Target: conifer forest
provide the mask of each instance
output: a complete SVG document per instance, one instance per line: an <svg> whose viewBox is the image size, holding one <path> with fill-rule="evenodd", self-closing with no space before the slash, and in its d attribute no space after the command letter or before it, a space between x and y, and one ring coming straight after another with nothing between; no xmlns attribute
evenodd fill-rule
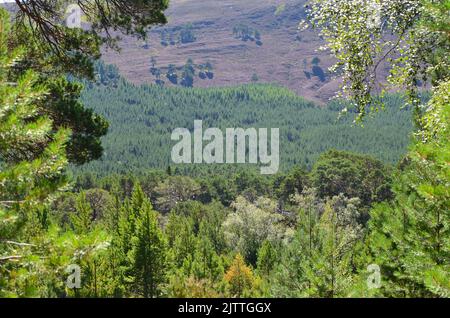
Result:
<svg viewBox="0 0 450 318"><path fill-rule="evenodd" d="M167 0L61 1L0 1L0 298L446 298L450 295L450 0L325 0L247 1ZM200 136L196 126L200 120L204 126ZM276 168L273 173L264 173L269 165Z"/></svg>

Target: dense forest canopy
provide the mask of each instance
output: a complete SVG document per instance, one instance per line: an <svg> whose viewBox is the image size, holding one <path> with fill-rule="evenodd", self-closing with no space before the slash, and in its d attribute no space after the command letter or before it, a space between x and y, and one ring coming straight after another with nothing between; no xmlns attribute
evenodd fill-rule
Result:
<svg viewBox="0 0 450 318"><path fill-rule="evenodd" d="M285 89L270 85L254 85L204 90L131 84L119 76L114 66L97 64L98 77L93 70L102 38L82 29L47 29L41 15L55 17L43 1L16 2L29 21L11 20L5 9L0 11L0 297L139 297L148 298L171 297L326 297L450 297L450 143L449 0L351 0L347 1L311 0L310 20L320 31L338 61L337 68L343 73L348 102L335 102L320 108ZM247 166L213 171L200 167L198 171L171 166L165 153L171 131L178 126L190 128L197 117L216 127L278 126L283 132L283 172L269 177L258 174ZM98 23L138 35L150 24L162 22L167 1L111 1L112 6ZM392 79L404 89L414 107L414 128L411 122L411 111L402 107L404 100L396 95L374 95L378 53L392 68ZM82 164L102 156L101 137L106 151L102 160L77 168L78 178L70 178L69 163ZM430 99L418 98L420 74L430 87ZM110 134L105 136L108 125L104 118L82 105L81 100L110 121ZM385 32L389 32L399 41L383 43ZM102 9L107 2L95 0L93 9ZM382 104L386 109L369 121L367 115L379 111ZM383 55L384 48L397 55L395 60ZM67 32L68 39L50 35L54 32ZM353 115L365 125L351 126ZM338 121L342 108L351 115Z"/></svg>
<svg viewBox="0 0 450 318"><path fill-rule="evenodd" d="M91 172L99 174L135 172L145 169L154 168L165 169L172 164L170 156L172 147L176 144L170 139L172 130L179 127L193 129L194 120L202 119L204 127L217 127L221 129L257 127L280 129L281 155L281 169L286 171L296 165L310 168L322 153L330 149L337 149L369 154L389 164L395 164L406 152L413 126L409 108L401 108L403 101L400 96L393 95L385 97L386 109L374 118L368 119L364 126L352 125L352 114L338 119L342 103L335 101L324 107L320 107L302 98L285 88L269 85L253 85L225 88L202 89L162 88L156 85L135 86L120 77L114 67L98 64L99 75L97 83L88 83L82 95L82 101L107 119L111 125L109 133L102 141L106 153L102 159L77 168L76 172ZM185 172L201 169L223 169L224 167L205 166L177 165L178 169Z"/></svg>

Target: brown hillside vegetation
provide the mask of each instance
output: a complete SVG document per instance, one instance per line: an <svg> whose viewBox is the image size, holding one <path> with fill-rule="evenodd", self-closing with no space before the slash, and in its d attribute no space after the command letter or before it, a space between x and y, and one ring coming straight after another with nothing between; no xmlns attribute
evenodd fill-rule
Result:
<svg viewBox="0 0 450 318"><path fill-rule="evenodd" d="M325 102L334 95L339 86L336 80L326 73L333 61L327 53L317 51L323 43L313 31L299 32L298 25L304 16L304 0L248 0L244 1L238 0L213 1L209 0L172 0L167 14L170 22L165 26L151 30L147 44L132 38L123 38L121 54L110 51L104 53L105 62L116 64L124 76L135 83L152 83L156 79L150 72L152 56L156 59L156 67L162 71L161 77L168 86L169 82L165 75L169 63L181 68L190 57L197 66L209 62L214 66L214 78L203 80L196 76L194 86L199 87L226 86L249 83L256 79L254 73L259 82L280 84L311 100ZM172 34L176 41L179 28L191 24L196 38L196 42L163 46L161 42L161 33ZM240 25L245 25L260 32L262 45L257 45L255 40L244 41L233 36L233 28ZM325 78L315 77L312 62L315 56L320 58L319 66L325 74Z"/></svg>

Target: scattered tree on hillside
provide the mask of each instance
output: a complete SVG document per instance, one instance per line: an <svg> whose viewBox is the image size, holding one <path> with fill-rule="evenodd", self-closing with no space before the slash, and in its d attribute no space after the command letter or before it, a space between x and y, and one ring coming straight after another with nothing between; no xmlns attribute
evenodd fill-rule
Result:
<svg viewBox="0 0 450 318"><path fill-rule="evenodd" d="M168 69L166 75L167 78L172 84L177 85L178 83L178 77L177 73L176 66L172 64L171 63L168 67Z"/></svg>
<svg viewBox="0 0 450 318"><path fill-rule="evenodd" d="M193 31L193 28L192 24L188 24L182 28L179 35L180 41L183 44L191 43L196 41L196 38Z"/></svg>
<svg viewBox="0 0 450 318"><path fill-rule="evenodd" d="M233 36L237 39L239 39L245 42L250 41L254 42L259 46L263 45L262 44L261 33L257 30L252 28L247 25L242 24L236 25L233 29Z"/></svg>

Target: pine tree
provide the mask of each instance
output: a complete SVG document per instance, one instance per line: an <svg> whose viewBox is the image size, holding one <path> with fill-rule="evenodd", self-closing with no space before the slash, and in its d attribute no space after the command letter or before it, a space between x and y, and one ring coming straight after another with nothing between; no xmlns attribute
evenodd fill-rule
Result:
<svg viewBox="0 0 450 318"><path fill-rule="evenodd" d="M192 219L176 215L173 211L169 217L168 223L166 227L166 233L169 241L171 265L175 268L183 268L186 275L192 275L192 262L197 245L197 239L194 233L194 225Z"/></svg>
<svg viewBox="0 0 450 318"><path fill-rule="evenodd" d="M450 113L450 82L446 81L435 92L422 121L423 129L417 134L414 145L402 165L402 170L396 178L394 187L395 197L393 203L383 203L371 210L370 235L366 243L373 262L381 267L382 283L379 293L384 296L405 297L450 297L450 291L450 200L449 183L450 135L449 131Z"/></svg>
<svg viewBox="0 0 450 318"><path fill-rule="evenodd" d="M255 278L251 268L246 265L243 257L238 253L235 257L233 262L224 277L225 281L229 284L229 291L231 296L240 298L246 295L250 292L255 282Z"/></svg>
<svg viewBox="0 0 450 318"><path fill-rule="evenodd" d="M117 205L118 214L116 227L113 232L113 237L109 251L111 260L110 264L115 277L115 289L114 294L118 297L126 295L133 295L129 285L133 285L134 276L133 267L133 260L134 238L136 237L139 218L142 210L145 204L150 204L143 191L139 183L135 183L131 195L131 199L126 198L122 205L117 201Z"/></svg>
<svg viewBox="0 0 450 318"><path fill-rule="evenodd" d="M221 260L217 254L214 250L213 245L209 239L205 237L202 237L197 239L196 251L194 255L194 261L192 266L195 277L199 279L210 279L211 281L215 281L223 275L223 268Z"/></svg>
<svg viewBox="0 0 450 318"><path fill-rule="evenodd" d="M93 212L91 207L89 203L86 198L86 192L81 192L77 198L76 203L76 209L75 213L71 217L71 221L74 229L76 233L85 233L89 231L92 227L93 219Z"/></svg>
<svg viewBox="0 0 450 318"><path fill-rule="evenodd" d="M317 238L320 242L312 251L311 256L305 266L305 276L307 283L309 296L330 297L342 297L348 294L355 278L351 264L354 246L362 236L361 228L357 223L359 215L356 208L358 204L357 200L347 200L342 196L334 198L326 204L324 213L321 217L318 226Z"/></svg>
<svg viewBox="0 0 450 318"><path fill-rule="evenodd" d="M128 200L121 204L119 200L116 204L117 214L116 221L114 222L113 235L110 248L108 250L110 262L110 268L114 278L114 291L113 293L115 297L122 297L128 294L127 292L129 263L128 253L131 249L131 241L132 234L130 231L130 221L128 212L129 208L129 202ZM134 222L134 217L131 221Z"/></svg>
<svg viewBox="0 0 450 318"><path fill-rule="evenodd" d="M356 199L347 199L341 195L324 202L318 200L313 191L307 191L296 199L300 208L297 233L294 239L281 253L281 260L275 269L271 288L274 295L288 297L344 297L350 292L356 274L352 268L352 260L354 253L354 247L362 236L362 229L358 222L359 213L357 207L360 202Z"/></svg>
<svg viewBox="0 0 450 318"><path fill-rule="evenodd" d="M35 72L29 71L19 78L16 83L9 82L8 76L14 65L24 57L25 51L22 47L10 51L7 44L10 29L8 14L1 9L0 16L0 79L0 194L1 207L6 208L27 203L36 203L45 199L56 190L66 186L66 181L62 172L67 163L64 146L68 135L68 130L61 130L53 133L51 119L41 116L37 105L45 96L47 92L45 87L36 84L38 78Z"/></svg>
<svg viewBox="0 0 450 318"><path fill-rule="evenodd" d="M56 129L52 120L42 110L41 105L52 91L40 81L40 75L30 69L17 73L16 67L24 60L28 52L22 47L9 47L10 34L9 17L4 10L0 8L0 296L25 297L63 297L68 295L65 284L64 272L70 262L81 261L92 256L104 246L108 239L104 233L100 231L81 236L68 232L61 236L61 230L52 222L48 205L60 191L67 189L67 180L65 170L67 164L66 149L69 133L68 129Z"/></svg>
<svg viewBox="0 0 450 318"><path fill-rule="evenodd" d="M149 201L144 201L138 216L135 235L132 240L133 244L131 266L131 270L133 277L133 289L137 294L146 298L152 298L161 296L161 292L162 284L166 282L167 254L167 245L166 240L161 230L158 225L157 217L157 213L153 211L152 207Z"/></svg>
<svg viewBox="0 0 450 318"><path fill-rule="evenodd" d="M145 193L144 193L140 184L140 183L136 182L134 185L133 191L131 195L130 208L130 216L133 218L137 218L143 206L148 200Z"/></svg>
<svg viewBox="0 0 450 318"><path fill-rule="evenodd" d="M3 243L3 241L14 239L18 219L25 217L22 211L30 211L38 208L45 203L58 191L66 187L67 182L64 170L67 164L65 153L65 144L69 132L65 130L53 131L51 119L41 116L37 105L46 95L46 87L36 84L38 77L34 72L28 71L14 83L9 81L8 76L15 64L25 56L24 48L9 49L8 42L10 29L8 13L0 8L0 252L0 267L5 261L21 259L20 245Z"/></svg>
<svg viewBox="0 0 450 318"><path fill-rule="evenodd" d="M269 276L271 272L277 261L277 253L276 249L272 244L270 241L265 241L262 245L258 253L257 267L259 275L264 275L267 277Z"/></svg>

